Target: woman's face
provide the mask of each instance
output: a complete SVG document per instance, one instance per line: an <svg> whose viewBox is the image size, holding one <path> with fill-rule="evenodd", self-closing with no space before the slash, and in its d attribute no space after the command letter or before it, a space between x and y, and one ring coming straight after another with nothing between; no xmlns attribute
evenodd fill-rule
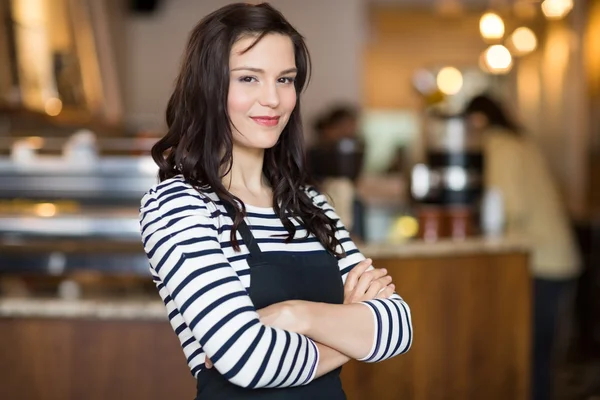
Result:
<svg viewBox="0 0 600 400"><path fill-rule="evenodd" d="M296 74L295 56L292 41L288 36L277 34L267 34L251 49L244 53L242 52L255 42L255 37L242 38L235 43L231 51L229 64L230 70L230 80L228 96L228 111L232 124L231 128L233 133L234 147L250 149L265 149L273 147L277 142L296 104L296 92L294 82Z"/></svg>

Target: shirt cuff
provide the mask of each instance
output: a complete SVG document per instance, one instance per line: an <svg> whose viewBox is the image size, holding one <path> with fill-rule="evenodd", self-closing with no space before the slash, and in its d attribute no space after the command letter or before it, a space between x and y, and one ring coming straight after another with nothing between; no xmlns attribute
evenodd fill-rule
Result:
<svg viewBox="0 0 600 400"><path fill-rule="evenodd" d="M309 343L314 347L315 353L315 362L314 362L311 370L307 379L303 384L304 385L308 384L314 380L317 372L317 368L319 364L320 358L320 353L318 347L319 346L316 346L315 342L309 339Z"/></svg>
<svg viewBox="0 0 600 400"><path fill-rule="evenodd" d="M378 340L380 335L381 329L381 325L379 317L375 310L374 306L368 302L361 302L356 304L362 304L368 307L373 317L374 334L373 339L372 345L370 350L366 356L356 360L361 361L369 361L375 354L379 340Z"/></svg>

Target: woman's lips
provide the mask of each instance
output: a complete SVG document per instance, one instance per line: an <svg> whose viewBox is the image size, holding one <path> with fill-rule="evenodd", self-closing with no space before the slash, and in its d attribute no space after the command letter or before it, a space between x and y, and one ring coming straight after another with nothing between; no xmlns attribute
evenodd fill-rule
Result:
<svg viewBox="0 0 600 400"><path fill-rule="evenodd" d="M256 123L263 126L272 127L277 125L280 117L259 116L257 117L251 117Z"/></svg>

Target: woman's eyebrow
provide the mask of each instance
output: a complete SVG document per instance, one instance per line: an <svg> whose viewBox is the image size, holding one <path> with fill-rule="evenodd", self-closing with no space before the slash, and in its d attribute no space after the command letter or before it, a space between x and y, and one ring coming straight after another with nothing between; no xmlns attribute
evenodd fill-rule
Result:
<svg viewBox="0 0 600 400"><path fill-rule="evenodd" d="M258 73L266 73L263 69L246 66L241 66L243 67L239 67L232 69L231 68L231 72L235 71L239 71L243 70ZM279 74L283 75L291 73L296 73L298 68L295 67L286 69Z"/></svg>

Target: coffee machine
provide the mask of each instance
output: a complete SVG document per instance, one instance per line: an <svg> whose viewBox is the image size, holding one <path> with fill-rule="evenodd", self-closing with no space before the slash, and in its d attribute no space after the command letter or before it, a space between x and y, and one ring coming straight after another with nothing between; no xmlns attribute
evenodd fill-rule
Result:
<svg viewBox="0 0 600 400"><path fill-rule="evenodd" d="M463 239L478 233L478 220L479 208L484 188L483 176L484 168L484 157L481 144L480 136L469 131L467 123L462 115L447 116L443 115L432 115L426 120L425 137L425 155L423 163L416 164L411 171L411 195L416 204L416 211L419 221L420 237L427 241L434 241L442 238Z"/></svg>

